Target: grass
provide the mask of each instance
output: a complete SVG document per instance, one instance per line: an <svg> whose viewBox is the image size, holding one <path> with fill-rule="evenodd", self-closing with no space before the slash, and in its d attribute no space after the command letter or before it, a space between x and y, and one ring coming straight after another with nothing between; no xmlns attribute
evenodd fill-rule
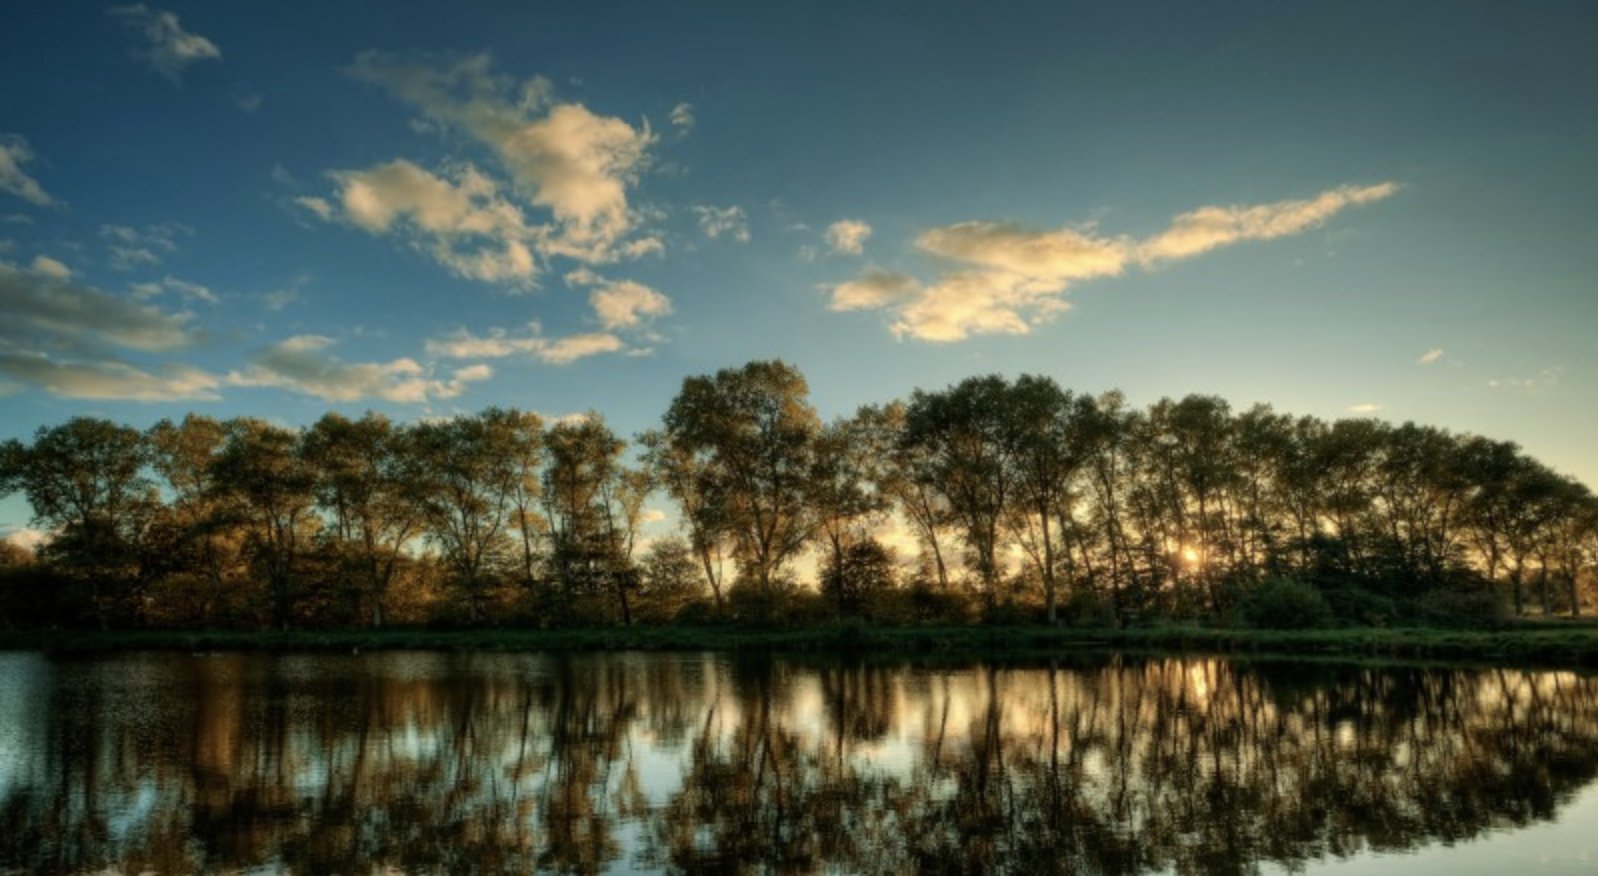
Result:
<svg viewBox="0 0 1598 876"><path fill-rule="evenodd" d="M371 650L518 651L757 651L796 654L840 654L905 658L927 657L1034 658L1059 653L1109 652L1229 654L1260 657L1299 657L1418 661L1460 661L1598 668L1598 627L1545 625L1493 631L1363 628L1296 631L1253 630L1168 626L1120 630L1019 626L880 626L846 623L803 628L769 628L736 626L597 628L557 630L505 629L446 630L405 628L325 631L70 631L0 632L0 649L76 653L141 650L289 652Z"/></svg>

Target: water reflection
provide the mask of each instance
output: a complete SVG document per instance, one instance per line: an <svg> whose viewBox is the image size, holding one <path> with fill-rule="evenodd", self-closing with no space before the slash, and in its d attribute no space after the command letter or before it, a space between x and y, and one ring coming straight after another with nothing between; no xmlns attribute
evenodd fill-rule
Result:
<svg viewBox="0 0 1598 876"><path fill-rule="evenodd" d="M1598 680L1566 673L1294 666L1241 668L1213 659L1120 660L1067 666L941 670L671 655L571 656L395 654L352 657L147 655L55 663L37 656L0 654L0 868L33 873L290 871L299 873L760 872L1245 873L1268 861L1292 867L1316 858L1421 847L1551 818L1598 772Z"/></svg>

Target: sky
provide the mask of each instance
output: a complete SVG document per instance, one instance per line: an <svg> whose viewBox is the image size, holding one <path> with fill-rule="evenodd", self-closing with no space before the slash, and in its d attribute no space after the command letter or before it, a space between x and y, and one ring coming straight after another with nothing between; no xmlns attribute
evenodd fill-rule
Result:
<svg viewBox="0 0 1598 876"><path fill-rule="evenodd" d="M685 378L772 357L799 367L824 418L981 374L1046 374L1077 393L1121 389L1135 405L1197 393L1324 418L1369 416L1509 439L1557 470L1598 486L1598 212L1598 5L1590 3L883 3L879 4L161 3L10 3L0 20L0 440L87 414L143 427L190 412L307 425L329 410L410 420L511 405L552 418L595 409L623 436L655 425ZM29 510L17 495L0 502L0 534L26 531Z"/></svg>

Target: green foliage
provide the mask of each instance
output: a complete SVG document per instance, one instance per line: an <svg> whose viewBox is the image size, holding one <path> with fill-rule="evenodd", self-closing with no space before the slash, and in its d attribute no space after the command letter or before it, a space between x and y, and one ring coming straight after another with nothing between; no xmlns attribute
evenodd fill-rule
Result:
<svg viewBox="0 0 1598 876"><path fill-rule="evenodd" d="M1106 595L1092 588L1082 587L1074 590L1060 607L1059 620L1066 625L1081 628L1113 628L1118 625L1114 602Z"/></svg>
<svg viewBox="0 0 1598 876"><path fill-rule="evenodd" d="M1475 629L1491 629L1503 626L1509 614L1509 607L1502 591L1489 583L1477 580L1466 580L1433 589L1422 596L1417 602L1417 614L1422 622L1436 626Z"/></svg>
<svg viewBox="0 0 1598 876"><path fill-rule="evenodd" d="M9 588L11 623L119 626L379 626L389 622L532 627L729 622L799 626L855 618L889 623L1061 623L1090 630L1176 624L1493 626L1514 615L1590 612L1598 557L1598 498L1507 443L1410 424L1290 417L1260 405L1237 413L1222 399L1198 394L1133 410L1119 393L1076 395L1043 376L978 376L820 425L801 374L790 365L767 360L686 379L660 424L630 447L594 414L546 428L536 415L507 408L412 424L330 413L303 430L247 418L162 420L146 432L83 416L0 445L0 493L22 493L51 539L21 578L56 582L56 589ZM914 544L909 583L898 587L899 564L874 538L889 532ZM815 581L794 581L791 572L806 550L818 561ZM657 523L675 522L682 538L666 538ZM652 496L676 503L663 515Z"/></svg>
<svg viewBox="0 0 1598 876"><path fill-rule="evenodd" d="M820 574L820 596L838 618L869 617L881 596L896 589L896 562L892 552L874 539L867 539L850 545L843 550L841 558L828 555Z"/></svg>
<svg viewBox="0 0 1598 876"><path fill-rule="evenodd" d="M1323 628L1331 625L1333 618L1331 608L1320 590L1312 585L1292 578L1278 578L1267 581L1253 590L1246 592L1238 602L1237 613L1244 623L1257 629L1297 630Z"/></svg>

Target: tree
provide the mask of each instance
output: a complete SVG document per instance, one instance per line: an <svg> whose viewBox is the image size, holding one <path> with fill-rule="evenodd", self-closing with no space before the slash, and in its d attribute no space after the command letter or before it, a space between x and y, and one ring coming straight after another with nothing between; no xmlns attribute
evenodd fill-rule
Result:
<svg viewBox="0 0 1598 876"><path fill-rule="evenodd" d="M230 506L248 526L250 550L268 585L272 625L282 629L290 627L296 592L295 567L307 539L314 531L315 474L301 451L298 433L253 418L238 418L224 424L226 439L214 461L211 474L219 498Z"/></svg>
<svg viewBox="0 0 1598 876"><path fill-rule="evenodd" d="M665 623L675 619L683 608L702 594L703 590L698 581L699 573L694 552L688 543L679 538L664 538L653 542L643 553L641 561L642 570L639 591L637 595L635 617L646 623Z"/></svg>
<svg viewBox="0 0 1598 876"><path fill-rule="evenodd" d="M820 591L836 608L840 618L860 616L865 613L875 597L896 588L896 565L892 552L875 539L868 538L850 544L837 554L829 555L821 570L820 579Z"/></svg>
<svg viewBox="0 0 1598 876"><path fill-rule="evenodd" d="M736 544L742 574L755 585L768 611L774 586L784 565L805 546L812 525L806 502L806 489L819 420L807 401L808 387L799 372L781 361L757 361L738 369L724 369L711 376L687 378L665 416L664 445L686 458L685 466L701 470L707 481L701 494L710 505L705 516L724 526Z"/></svg>
<svg viewBox="0 0 1598 876"><path fill-rule="evenodd" d="M1047 619L1051 625L1057 622L1056 566L1056 528L1063 536L1074 530L1072 505L1076 486L1072 483L1084 457L1077 431L1075 398L1049 378L1024 374L1007 390L1008 402L1004 407L1011 422L1006 439L1012 445L1009 454L1011 460L1022 533L1030 535L1035 529L1036 537L1022 540L1035 562L1044 587Z"/></svg>
<svg viewBox="0 0 1598 876"><path fill-rule="evenodd" d="M102 419L76 417L59 426L38 429L30 447L12 439L0 447L0 494L21 490L34 510L34 523L56 533L48 548L49 556L77 572L88 583L97 623L106 628L114 609L137 603L127 591L137 580L135 567L139 542L159 499L144 470L150 459L149 445L140 431Z"/></svg>
<svg viewBox="0 0 1598 876"><path fill-rule="evenodd" d="M644 449L644 464L681 509L681 520L687 531L689 544L718 610L724 606L723 571L726 544L731 540L730 528L724 516L729 507L720 495L722 490L707 455L696 453L681 443L674 443L663 430L649 430L638 436L638 442Z"/></svg>
<svg viewBox="0 0 1598 876"><path fill-rule="evenodd" d="M202 582L195 613L201 622L211 620L216 605L226 596L226 574L239 562L242 545L240 530L223 510L215 474L215 463L226 438L225 425L212 418L190 413L178 424L164 418L148 430L147 437L151 447L153 467L167 483L172 498L166 507L166 515L178 531L179 547L187 546L197 554L198 577Z"/></svg>
<svg viewBox="0 0 1598 876"><path fill-rule="evenodd" d="M560 423L549 431L546 442L550 461L544 473L543 492L553 543L552 559L563 613L569 613L579 596L596 596L606 592L615 596L618 612L624 624L631 624L630 596L639 581L631 556L645 501L651 489L647 471L627 469L619 460L626 447L597 414L579 420Z"/></svg>
<svg viewBox="0 0 1598 876"><path fill-rule="evenodd" d="M331 519L330 533L339 556L351 568L368 609L369 624L377 628L383 626L386 595L406 548L421 531L424 518L423 469L409 430L395 428L387 418L370 412L359 420L350 420L338 414L328 413L308 430L304 438L304 454L314 476L317 501Z"/></svg>
<svg viewBox="0 0 1598 876"><path fill-rule="evenodd" d="M478 623L483 617L483 604L494 579L506 567L512 550L508 530L514 523L511 513L521 471L515 456L517 415L492 407L474 416L417 424L414 428L415 448L423 469L423 504L429 538L439 547L444 565L450 572L451 583L463 594L469 622Z"/></svg>
<svg viewBox="0 0 1598 876"><path fill-rule="evenodd" d="M871 436L868 412L855 418L839 419L821 429L816 438L807 489L809 504L815 517L817 537L830 552L829 567L837 574L846 576L854 569L845 561L844 552L864 537L869 524L889 507L888 500L874 487L884 479L878 471L884 463ZM835 589L840 616L845 613L844 595L850 588L846 582Z"/></svg>
<svg viewBox="0 0 1598 876"><path fill-rule="evenodd" d="M1009 401L1008 387L1002 376L973 377L940 392L915 391L907 409L902 442L906 456L914 462L910 477L943 499L962 526L964 538L973 555L982 595L990 609L995 602L1001 570L998 555L1001 526L1016 490L1012 425L1007 408Z"/></svg>

